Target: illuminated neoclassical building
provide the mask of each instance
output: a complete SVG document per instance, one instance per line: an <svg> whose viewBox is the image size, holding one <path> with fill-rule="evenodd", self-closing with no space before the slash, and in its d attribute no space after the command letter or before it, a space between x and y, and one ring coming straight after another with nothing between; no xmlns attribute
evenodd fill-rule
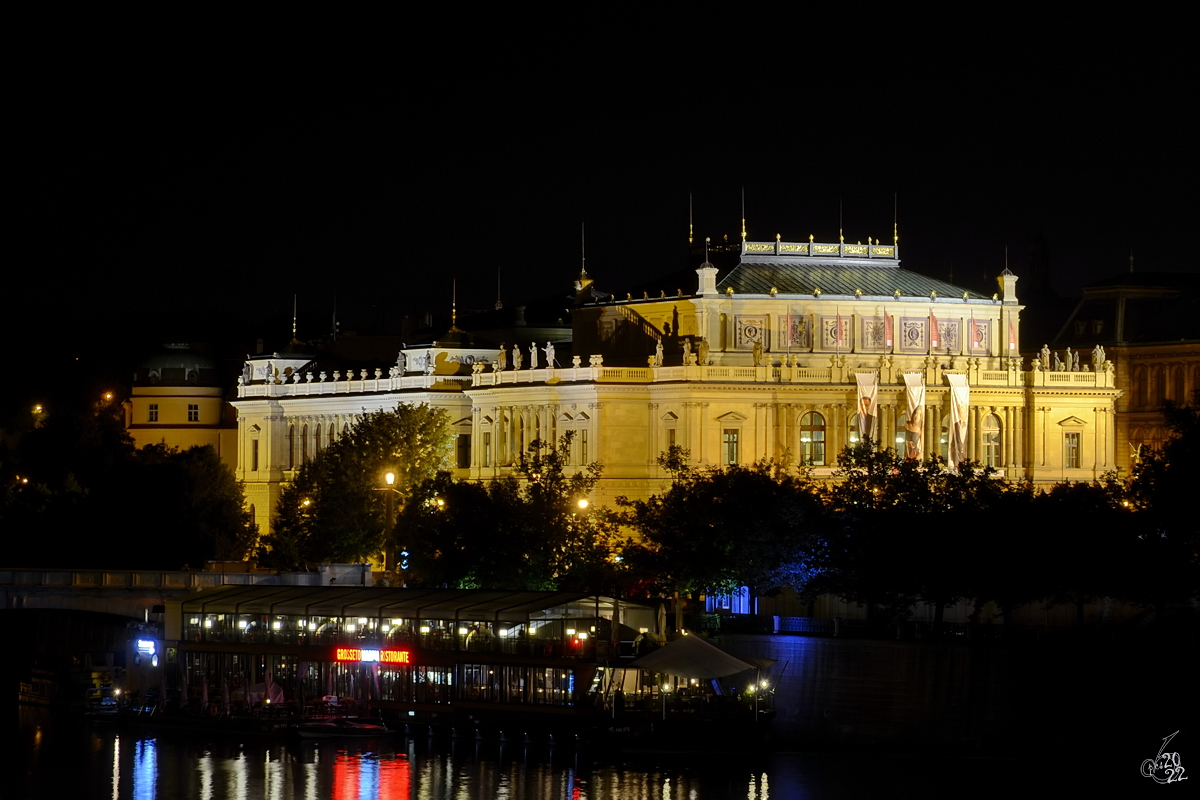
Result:
<svg viewBox="0 0 1200 800"><path fill-rule="evenodd" d="M1012 477L1044 482L1097 477L1114 467L1114 369L1101 351L1040 353L1024 360L1017 351L1021 321L1014 274L1001 275L997 294L988 297L901 268L897 245L745 241L738 265L723 276L708 262L698 268L692 286L623 298L597 291L586 272L577 280L572 343L516 341L484 348L465 347L457 337L400 353L396 363L353 372L321 371L304 357L262 356L247 361L237 391L239 476L264 531L280 489L301 463L335 438L363 412L422 402L448 409L457 437L454 464L456 476L487 481L511 470L517 453L533 439L550 440L574 430L572 460L579 465L598 460L605 466L596 501L607 502L619 495L646 497L666 484L656 458L672 444L684 447L695 465L712 466L777 458L804 465L819 477L833 472L838 451L864 437L923 459L936 455L982 462Z"/></svg>

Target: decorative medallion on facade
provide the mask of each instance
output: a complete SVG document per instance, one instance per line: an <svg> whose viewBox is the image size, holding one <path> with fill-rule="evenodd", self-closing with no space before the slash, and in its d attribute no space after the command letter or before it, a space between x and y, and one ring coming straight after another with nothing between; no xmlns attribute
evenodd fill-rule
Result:
<svg viewBox="0 0 1200 800"><path fill-rule="evenodd" d="M900 351L906 353L924 353L928 351L928 327L929 321L927 317L901 317L900 322Z"/></svg>
<svg viewBox="0 0 1200 800"><path fill-rule="evenodd" d="M768 322L768 315L735 315L735 335L734 348L751 350L756 342L764 348L770 346L767 340Z"/></svg>
<svg viewBox="0 0 1200 800"><path fill-rule="evenodd" d="M823 350L847 351L853 347L852 334L853 317L849 315L821 315L821 345Z"/></svg>
<svg viewBox="0 0 1200 800"><path fill-rule="evenodd" d="M983 355L989 353L991 340L990 333L990 323L986 320L970 319L967 324L968 344L970 353Z"/></svg>

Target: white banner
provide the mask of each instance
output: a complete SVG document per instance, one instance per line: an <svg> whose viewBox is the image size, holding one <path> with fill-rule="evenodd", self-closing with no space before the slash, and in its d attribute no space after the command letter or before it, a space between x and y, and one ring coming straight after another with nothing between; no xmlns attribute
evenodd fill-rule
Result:
<svg viewBox="0 0 1200 800"><path fill-rule="evenodd" d="M969 386L965 375L945 375L951 387L950 397L951 401L949 435L949 467L954 470L963 461L967 460L967 443L969 412Z"/></svg>
<svg viewBox="0 0 1200 800"><path fill-rule="evenodd" d="M907 415L905 445L906 451L903 457L921 461L924 455L923 439L925 420L925 390L923 373L904 373L903 377L906 385Z"/></svg>
<svg viewBox="0 0 1200 800"><path fill-rule="evenodd" d="M859 428L860 438L868 438L877 443L878 396L878 373L857 373Z"/></svg>

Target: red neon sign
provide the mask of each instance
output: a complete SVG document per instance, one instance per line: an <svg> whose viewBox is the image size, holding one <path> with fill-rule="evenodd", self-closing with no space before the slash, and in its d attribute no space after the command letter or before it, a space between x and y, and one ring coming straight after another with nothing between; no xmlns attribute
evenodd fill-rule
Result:
<svg viewBox="0 0 1200 800"><path fill-rule="evenodd" d="M335 654L335 661L347 661L392 664L411 664L411 652L407 650L387 650L341 647L337 647Z"/></svg>

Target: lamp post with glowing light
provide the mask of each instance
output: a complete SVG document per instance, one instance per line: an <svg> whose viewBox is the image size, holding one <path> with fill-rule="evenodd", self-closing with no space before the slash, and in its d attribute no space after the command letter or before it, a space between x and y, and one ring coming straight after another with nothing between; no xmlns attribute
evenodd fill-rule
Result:
<svg viewBox="0 0 1200 800"><path fill-rule="evenodd" d="M398 580L403 587L403 575L396 567L395 496L400 493L394 488L396 477L394 472L389 471L384 475L386 487L376 490L384 493L386 505L385 518L385 545L384 549L385 563L385 572Z"/></svg>

